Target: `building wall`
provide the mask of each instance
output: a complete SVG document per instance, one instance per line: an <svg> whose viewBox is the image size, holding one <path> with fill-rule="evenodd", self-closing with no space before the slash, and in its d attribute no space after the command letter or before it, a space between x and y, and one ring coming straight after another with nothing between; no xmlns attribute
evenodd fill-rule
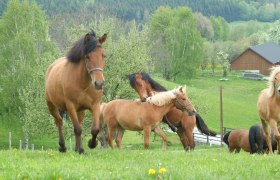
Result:
<svg viewBox="0 0 280 180"><path fill-rule="evenodd" d="M267 61L257 54L250 49L247 49L247 50L231 63L231 68L234 70L259 70L261 74L267 75L271 72L270 71L269 69L273 66L273 64Z"/></svg>

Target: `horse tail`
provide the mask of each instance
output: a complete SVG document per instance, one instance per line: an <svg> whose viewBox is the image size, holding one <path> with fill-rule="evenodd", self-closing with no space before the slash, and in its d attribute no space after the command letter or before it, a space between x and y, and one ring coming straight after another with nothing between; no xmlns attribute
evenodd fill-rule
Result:
<svg viewBox="0 0 280 180"><path fill-rule="evenodd" d="M258 138L259 138L259 142L263 141L262 137L263 138L262 136L261 138L261 133L260 131L261 129L259 125L253 125L255 126L251 126L249 130L249 138L250 150L251 148L250 153L252 154L257 152L258 150L256 146L257 143L259 147L260 146L264 147L262 146L264 145L262 145L255 140ZM261 148L260 150L262 150Z"/></svg>
<svg viewBox="0 0 280 180"><path fill-rule="evenodd" d="M201 117L197 112L196 115L196 125L199 131L204 134L211 136L216 136L217 134L217 133L211 130L209 130L207 126Z"/></svg>
<svg viewBox="0 0 280 180"><path fill-rule="evenodd" d="M223 142L226 143L229 147L229 143L228 139L231 132L232 131L230 131L226 133L223 138Z"/></svg>

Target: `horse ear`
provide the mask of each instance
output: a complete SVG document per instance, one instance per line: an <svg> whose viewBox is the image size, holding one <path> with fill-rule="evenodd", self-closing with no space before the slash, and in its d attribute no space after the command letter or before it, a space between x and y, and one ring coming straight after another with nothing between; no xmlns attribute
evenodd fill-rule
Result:
<svg viewBox="0 0 280 180"><path fill-rule="evenodd" d="M98 39L99 43L102 44L106 41L107 35L109 33L105 33L103 36Z"/></svg>
<svg viewBox="0 0 280 180"><path fill-rule="evenodd" d="M90 32L89 34L88 32L85 36L84 40L85 44L89 43L91 38Z"/></svg>

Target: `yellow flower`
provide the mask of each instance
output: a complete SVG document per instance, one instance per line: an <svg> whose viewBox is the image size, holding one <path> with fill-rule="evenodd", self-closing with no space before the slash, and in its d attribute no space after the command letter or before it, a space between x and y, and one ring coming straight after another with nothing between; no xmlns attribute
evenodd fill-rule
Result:
<svg viewBox="0 0 280 180"><path fill-rule="evenodd" d="M167 171L166 170L165 168L160 168L159 171L159 173L163 173Z"/></svg>
<svg viewBox="0 0 280 180"><path fill-rule="evenodd" d="M149 169L149 174L152 174L150 175L155 174L156 171L153 169Z"/></svg>

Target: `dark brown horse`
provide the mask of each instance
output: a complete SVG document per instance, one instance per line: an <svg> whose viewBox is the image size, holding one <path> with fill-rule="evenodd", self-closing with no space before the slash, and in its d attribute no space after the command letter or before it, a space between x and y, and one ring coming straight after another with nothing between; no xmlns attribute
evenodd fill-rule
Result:
<svg viewBox="0 0 280 180"><path fill-rule="evenodd" d="M113 148L113 144L112 141L114 137L115 132L117 131L116 140L117 145L120 150L121 148L121 143L124 131L125 130L139 131L144 130L144 148L147 149L149 145L149 136L152 129L155 133L162 137L163 141L162 148L166 151L166 144L167 138L164 134L159 127L160 122L161 122L164 115L169 112L172 108L176 108L180 110L181 116L186 113L181 111L186 111L189 115L193 115L195 112L193 107L185 93L185 87L179 87L179 88L169 91L159 93L154 96L147 98L147 102L134 101L121 99L117 99L109 102L103 106L102 111L102 116L104 121L107 125L108 129L108 136L107 140L110 147Z"/></svg>
<svg viewBox="0 0 280 180"><path fill-rule="evenodd" d="M62 111L67 111L73 124L76 141L76 145L75 150L80 153L84 152L81 139L82 129L82 124L85 113L84 110L88 109L92 114L93 122L91 131L92 139L90 139L88 144L90 148L94 148L97 144L96 137L99 131L100 121L99 123L100 105L102 98L102 91L104 83L103 70L104 64L105 52L101 45L106 41L107 34L104 34L101 38L96 37L96 34L92 31L77 41L68 53L67 57L63 57L56 60L48 67L46 75L45 92L45 97L48 107L50 113L53 117L58 130L59 138L60 152L66 152L65 142L62 131L63 122L59 112Z"/></svg>
<svg viewBox="0 0 280 180"><path fill-rule="evenodd" d="M174 108L166 114L167 119L162 121L169 123L168 122L168 121L172 124L178 128L177 133L185 150L189 150L189 149L193 150L195 146L192 133L195 126L196 125L199 130L206 135L214 136L217 134L213 131L209 130L207 126L202 119L199 114L195 113L195 115L189 116L185 114L182 115L182 114L178 109ZM128 75L128 76L131 87L137 92L139 96L142 101L145 101L146 98L151 96L159 92L166 91L167 91L165 88L151 78L147 73L143 72L139 72Z"/></svg>

